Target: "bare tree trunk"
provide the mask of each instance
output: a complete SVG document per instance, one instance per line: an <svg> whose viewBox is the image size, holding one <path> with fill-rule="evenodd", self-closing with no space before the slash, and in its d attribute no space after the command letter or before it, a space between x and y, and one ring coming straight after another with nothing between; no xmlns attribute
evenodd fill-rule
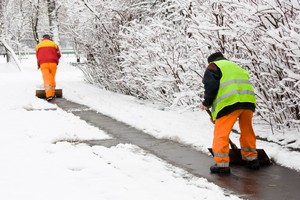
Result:
<svg viewBox="0 0 300 200"><path fill-rule="evenodd" d="M4 38L3 37L3 33L4 27L3 29L4 24L4 20L3 17L4 19L3 12L3 6L5 2L6 1L1 1L0 4L0 39ZM3 52L3 56L6 58L6 62L8 63L10 59L9 57L9 53L8 53L7 49L4 44L1 44L1 49L3 45L3 48L4 46L5 52Z"/></svg>
<svg viewBox="0 0 300 200"><path fill-rule="evenodd" d="M3 3L5 2L1 1L0 4L0 37L2 36L3 24L4 26L3 17Z"/></svg>
<svg viewBox="0 0 300 200"><path fill-rule="evenodd" d="M5 52L6 62L9 63L10 61L10 55L8 50L7 50L4 46L5 50L6 54Z"/></svg>
<svg viewBox="0 0 300 200"><path fill-rule="evenodd" d="M55 0L47 0L48 11L49 21L50 32L53 34L53 38L58 44L59 42L59 34L58 27L57 12L58 8L56 6Z"/></svg>
<svg viewBox="0 0 300 200"><path fill-rule="evenodd" d="M80 63L80 53L78 48L78 44L75 38L74 43L74 47L76 58L76 62L79 63Z"/></svg>
<svg viewBox="0 0 300 200"><path fill-rule="evenodd" d="M47 7L48 9L49 23L51 33L53 30L53 22L55 18L55 12L54 14L55 8L55 2L52 0L47 0Z"/></svg>
<svg viewBox="0 0 300 200"><path fill-rule="evenodd" d="M33 13L31 19L32 32L33 32L34 39L38 45L39 42L39 39L37 29L38 24L39 20L39 14L40 8L39 3L40 5L40 0L37 0L37 4L33 6L34 8Z"/></svg>

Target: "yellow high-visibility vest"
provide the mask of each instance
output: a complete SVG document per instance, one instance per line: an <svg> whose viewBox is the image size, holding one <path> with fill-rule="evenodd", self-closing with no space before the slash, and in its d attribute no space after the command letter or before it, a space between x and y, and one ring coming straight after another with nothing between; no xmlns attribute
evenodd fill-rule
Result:
<svg viewBox="0 0 300 200"><path fill-rule="evenodd" d="M215 120L218 114L223 108L234 104L240 102L247 102L256 104L256 100L253 87L250 81L250 77L248 72L236 64L230 61L226 60L220 60L214 62L220 69L222 73L222 76L220 80L220 84L218 92L213 102L211 110L213 120Z"/></svg>

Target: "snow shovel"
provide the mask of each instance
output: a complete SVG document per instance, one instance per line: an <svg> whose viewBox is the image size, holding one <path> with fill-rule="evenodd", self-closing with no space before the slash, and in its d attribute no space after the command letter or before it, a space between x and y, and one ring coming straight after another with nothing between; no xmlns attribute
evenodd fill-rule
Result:
<svg viewBox="0 0 300 200"><path fill-rule="evenodd" d="M246 161L242 159L241 150L229 139L230 146L231 148L229 152L230 161L230 165L246 165ZM266 153L263 149L256 149L256 150L258 154L258 158L260 165L270 165L271 163L269 158ZM209 115L211 119L212 123L214 123L214 121L212 119L211 112L210 110L206 110ZM214 156L214 154L212 150L212 148L208 148L208 149L213 156Z"/></svg>
<svg viewBox="0 0 300 200"><path fill-rule="evenodd" d="M45 90L36 90L36 96L39 98L46 98L46 95ZM55 89L55 97L58 98L62 98L62 89Z"/></svg>

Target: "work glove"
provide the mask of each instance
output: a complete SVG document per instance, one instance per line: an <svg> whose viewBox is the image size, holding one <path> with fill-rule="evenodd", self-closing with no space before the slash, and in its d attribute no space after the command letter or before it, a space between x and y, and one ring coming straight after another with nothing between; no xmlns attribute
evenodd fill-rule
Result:
<svg viewBox="0 0 300 200"><path fill-rule="evenodd" d="M208 106L203 105L203 103L199 106L201 110L205 110L209 115L210 117L210 121L214 124L215 123L213 119L212 120L212 116L211 111L210 111Z"/></svg>
<svg viewBox="0 0 300 200"><path fill-rule="evenodd" d="M209 108L208 107L203 105L202 103L200 106L199 106L201 110L208 110Z"/></svg>

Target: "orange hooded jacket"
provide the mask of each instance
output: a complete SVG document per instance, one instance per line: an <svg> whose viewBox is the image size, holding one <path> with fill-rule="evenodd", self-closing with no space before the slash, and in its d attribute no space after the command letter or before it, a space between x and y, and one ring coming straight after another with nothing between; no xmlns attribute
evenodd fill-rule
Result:
<svg viewBox="0 0 300 200"><path fill-rule="evenodd" d="M49 39L45 38L36 46L36 55L38 63L38 67L39 66L44 63L54 63L58 64L61 54L58 45L54 42Z"/></svg>

